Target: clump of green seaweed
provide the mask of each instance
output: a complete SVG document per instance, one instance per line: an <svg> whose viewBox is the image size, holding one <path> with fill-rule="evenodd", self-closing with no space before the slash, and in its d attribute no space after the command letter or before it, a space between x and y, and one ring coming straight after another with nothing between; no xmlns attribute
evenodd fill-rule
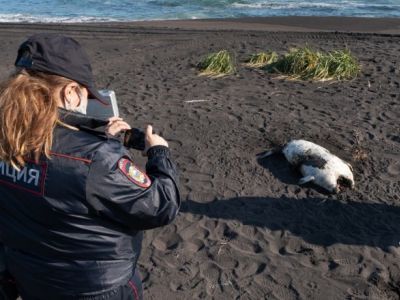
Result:
<svg viewBox="0 0 400 300"><path fill-rule="evenodd" d="M250 58L246 61L245 65L249 67L256 68L262 68L270 64L274 63L278 60L278 56L276 52L260 52L250 56Z"/></svg>
<svg viewBox="0 0 400 300"><path fill-rule="evenodd" d="M209 54L207 57L198 64L198 68L200 71L200 75L212 77L220 77L228 75L234 73L236 69L234 64L234 60L231 54L226 50L221 50L221 51L214 53Z"/></svg>
<svg viewBox="0 0 400 300"><path fill-rule="evenodd" d="M360 72L360 65L355 57L351 53L349 50L337 50L325 53L317 51L307 46L306 47L295 49L291 49L289 53L280 58L275 62L266 66L267 71L280 74L286 76L291 79L311 80L316 81L341 80L350 80L355 78Z"/></svg>
<svg viewBox="0 0 400 300"><path fill-rule="evenodd" d="M267 52L263 51L255 54L250 55L250 56L246 61L245 65L252 68L262 68L270 64L275 63L278 59L278 54L275 52Z"/></svg>

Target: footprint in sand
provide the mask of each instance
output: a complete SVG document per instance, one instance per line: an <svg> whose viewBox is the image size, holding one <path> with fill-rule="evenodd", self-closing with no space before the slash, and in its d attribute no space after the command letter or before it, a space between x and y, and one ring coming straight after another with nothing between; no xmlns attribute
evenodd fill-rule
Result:
<svg viewBox="0 0 400 300"><path fill-rule="evenodd" d="M388 136L387 134L387 138L388 138L393 141L399 143L400 143L400 135L393 135L389 134Z"/></svg>
<svg viewBox="0 0 400 300"><path fill-rule="evenodd" d="M239 264L238 260L235 259L232 255L228 248L223 244L221 244L218 249L217 254L218 255L214 255L214 262L222 269L226 270L230 270L236 268Z"/></svg>
<svg viewBox="0 0 400 300"><path fill-rule="evenodd" d="M265 264L254 262L249 261L244 263L240 262L239 263L239 264L234 271L237 277L237 278L242 279L247 277L251 277L254 275L261 273L265 268Z"/></svg>
<svg viewBox="0 0 400 300"><path fill-rule="evenodd" d="M180 140L176 140L169 138L168 141L169 144L172 149L180 149L183 145L183 144Z"/></svg>
<svg viewBox="0 0 400 300"><path fill-rule="evenodd" d="M200 225L196 223L195 223L185 228L179 232L182 239L187 240L194 238L202 239L206 239L209 236L210 232L209 230L204 228L200 227Z"/></svg>
<svg viewBox="0 0 400 300"><path fill-rule="evenodd" d="M193 240L185 242L184 244L184 248L186 248L189 252L194 253L198 252L199 251L205 247L205 245L203 241L199 239L193 239Z"/></svg>
<svg viewBox="0 0 400 300"><path fill-rule="evenodd" d="M160 236L155 239L152 243L152 244L157 250L162 251L171 250L177 248L177 247L182 240L180 236L177 234L171 234L173 235L165 236Z"/></svg>
<svg viewBox="0 0 400 300"><path fill-rule="evenodd" d="M387 172L391 175L395 176L399 176L400 174L400 162L395 162L391 164L390 164L387 169Z"/></svg>
<svg viewBox="0 0 400 300"><path fill-rule="evenodd" d="M289 290L289 289L283 286L277 286L273 291L273 295L279 299L285 299L289 300L292 299L296 299L300 298L298 296L299 294L297 290L296 290L292 287L293 290Z"/></svg>
<svg viewBox="0 0 400 300"><path fill-rule="evenodd" d="M361 284L358 287L356 281L355 286L352 287L347 289L348 297L347 295L346 299L366 299L365 296L365 291L367 288L365 285ZM367 298L370 299L377 299L375 298Z"/></svg>
<svg viewBox="0 0 400 300"><path fill-rule="evenodd" d="M213 179L213 174L189 170L185 172L185 174L189 179L189 183L191 184L196 183L200 183L203 190L211 190L214 188Z"/></svg>
<svg viewBox="0 0 400 300"><path fill-rule="evenodd" d="M212 263L201 264L200 269L201 277L205 278L208 284L207 285L207 294L212 295L217 287L220 279L221 274L221 270L216 264Z"/></svg>
<svg viewBox="0 0 400 300"><path fill-rule="evenodd" d="M239 236L237 238L233 239L229 242L229 245L233 248L242 253L249 254L258 254L262 253L263 250L257 241L252 241L246 238Z"/></svg>

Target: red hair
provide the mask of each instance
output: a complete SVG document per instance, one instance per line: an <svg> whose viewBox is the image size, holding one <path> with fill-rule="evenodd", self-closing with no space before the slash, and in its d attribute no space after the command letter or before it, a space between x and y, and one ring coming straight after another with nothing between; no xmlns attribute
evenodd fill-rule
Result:
<svg viewBox="0 0 400 300"><path fill-rule="evenodd" d="M0 159L18 169L25 165L25 160L29 157L38 161L41 153L50 158L50 150L52 146L53 138L53 132L58 120L59 95L55 95L55 90L74 81L67 78L55 75L29 71L24 69L20 69L0 84Z"/></svg>

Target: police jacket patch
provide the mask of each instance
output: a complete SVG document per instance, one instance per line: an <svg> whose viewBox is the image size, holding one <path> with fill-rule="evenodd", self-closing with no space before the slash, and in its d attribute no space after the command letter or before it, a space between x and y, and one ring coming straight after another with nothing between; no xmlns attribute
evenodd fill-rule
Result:
<svg viewBox="0 0 400 300"><path fill-rule="evenodd" d="M26 162L25 166L20 170L15 169L10 165L0 160L0 184L6 185L12 188L20 190L31 193L36 195L43 196L44 194L44 185L47 169L47 164L45 163L36 164L30 161Z"/></svg>
<svg viewBox="0 0 400 300"><path fill-rule="evenodd" d="M118 162L118 167L125 176L132 182L141 187L146 188L150 187L151 183L151 181L147 175L136 167L130 160L125 158L121 158Z"/></svg>

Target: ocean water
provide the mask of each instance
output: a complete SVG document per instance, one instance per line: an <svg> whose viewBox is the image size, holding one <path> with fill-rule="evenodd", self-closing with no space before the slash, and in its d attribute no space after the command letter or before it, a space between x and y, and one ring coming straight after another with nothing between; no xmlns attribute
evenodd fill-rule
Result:
<svg viewBox="0 0 400 300"><path fill-rule="evenodd" d="M123 21L156 20L185 19L224 18L275 16L344 16L367 17L400 17L400 0L312 0L308 1L286 0L152 0L10 0L0 0L0 22L90 22Z"/></svg>

